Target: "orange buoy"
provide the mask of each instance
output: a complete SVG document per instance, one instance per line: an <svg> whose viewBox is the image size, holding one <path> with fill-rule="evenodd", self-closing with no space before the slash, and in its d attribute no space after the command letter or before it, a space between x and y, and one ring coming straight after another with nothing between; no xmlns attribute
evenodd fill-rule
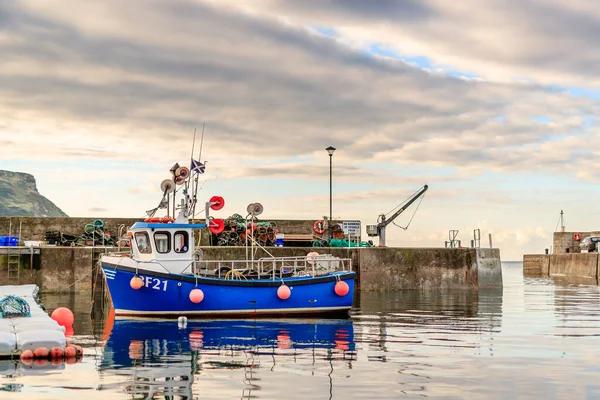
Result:
<svg viewBox="0 0 600 400"><path fill-rule="evenodd" d="M82 355L83 354L83 350L82 350L81 346L73 344L69 344L68 343L67 348L73 348L75 351L75 355L78 357ZM65 350L66 352L66 347Z"/></svg>
<svg viewBox="0 0 600 400"><path fill-rule="evenodd" d="M142 278L136 275L137 276L132 277L130 281L130 286L135 290L136 290L140 289L143 285L144 283Z"/></svg>
<svg viewBox="0 0 600 400"><path fill-rule="evenodd" d="M345 296L349 291L349 286L346 282L342 281L339 281L335 284L334 289L335 293L339 296Z"/></svg>
<svg viewBox="0 0 600 400"><path fill-rule="evenodd" d="M74 330L72 326L69 326L65 327L65 335L66 337L70 337L74 335Z"/></svg>
<svg viewBox="0 0 600 400"><path fill-rule="evenodd" d="M37 348L33 353L34 353L34 358L37 359L47 359L49 356L49 352L47 348L39 347L41 348Z"/></svg>
<svg viewBox="0 0 600 400"><path fill-rule="evenodd" d="M24 351L23 351L20 356L20 360L24 362L25 364L30 365L31 365L31 361L34 357L34 352L28 349Z"/></svg>
<svg viewBox="0 0 600 400"><path fill-rule="evenodd" d="M83 356L83 348L79 345L72 345L76 348L77 352L77 356Z"/></svg>
<svg viewBox="0 0 600 400"><path fill-rule="evenodd" d="M189 292L189 298L193 303L197 304L203 301L204 297L204 294L202 290L197 288L196 288Z"/></svg>
<svg viewBox="0 0 600 400"><path fill-rule="evenodd" d="M58 359L63 357L64 355L64 350L60 347L53 347L50 351L50 358L53 359Z"/></svg>
<svg viewBox="0 0 600 400"><path fill-rule="evenodd" d="M77 353L77 351L75 347L71 346L67 346L64 351L64 356L67 358L76 357Z"/></svg>
<svg viewBox="0 0 600 400"><path fill-rule="evenodd" d="M291 295L291 291L289 287L287 285L283 284L277 289L277 296L282 300L287 300Z"/></svg>
<svg viewBox="0 0 600 400"><path fill-rule="evenodd" d="M52 312L51 318L55 320L58 324L65 327L72 326L74 320L74 316L71 310L65 307L59 307Z"/></svg>

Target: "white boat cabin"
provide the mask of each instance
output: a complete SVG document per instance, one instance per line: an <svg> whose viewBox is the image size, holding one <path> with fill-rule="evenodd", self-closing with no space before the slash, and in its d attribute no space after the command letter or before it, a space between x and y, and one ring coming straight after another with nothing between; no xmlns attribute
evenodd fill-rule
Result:
<svg viewBox="0 0 600 400"><path fill-rule="evenodd" d="M149 269L172 273L191 273L191 265L194 259L194 242L193 229L205 228L205 224L165 223L157 223L137 222L129 230L131 237L131 246L134 260L147 265L140 265L140 269ZM157 264L163 267L158 269L148 264Z"/></svg>

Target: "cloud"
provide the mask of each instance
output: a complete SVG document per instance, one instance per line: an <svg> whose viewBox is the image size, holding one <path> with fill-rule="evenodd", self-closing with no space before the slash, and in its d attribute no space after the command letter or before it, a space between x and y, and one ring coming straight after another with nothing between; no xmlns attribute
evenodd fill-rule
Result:
<svg viewBox="0 0 600 400"><path fill-rule="evenodd" d="M106 7L100 11L89 4L75 6L74 13L57 13L58 7L49 8L43 3L6 3L4 26L15 33L0 44L4 58L0 95L8 118L8 133L24 134L38 151L47 146L66 158L143 158L150 147L172 155L185 153L172 148L189 146L191 129L205 119L207 123L206 148L218 157L232 153L239 159L261 161L296 156L312 156L315 150L331 143L346 144L336 157L341 162L352 160L356 174L361 162L427 163L443 166L468 167L474 164L492 168L520 167L507 156L514 154L513 147L543 141L544 136L565 136L581 125L569 123L573 117L591 114L599 108L596 103L530 85L510 85L465 81L415 70L404 63L370 57L329 39L308 34L305 28L282 23L272 15L253 15L228 7L177 0L169 3L148 1L141 11L132 2L129 7ZM235 169L232 164L228 175L232 176L273 173L273 168ZM406 15L429 18L436 13L415 3ZM531 114L551 116L555 126L542 126L529 118ZM364 6L352 3L344 13L348 18ZM375 19L376 11L393 4L387 2L366 13ZM508 122L499 124L494 118L503 114ZM60 130L62 138L58 144L52 133ZM41 132L46 132L46 141L38 141ZM103 148L90 150L90 144L98 144ZM28 127L29 121L39 121L38 126ZM332 14L339 4L335 2L330 4ZM525 153L535 153L537 144ZM99 11L106 19L96 18Z"/></svg>
<svg viewBox="0 0 600 400"><path fill-rule="evenodd" d="M458 70L471 72L489 79L512 80L523 77L547 84L573 84L588 88L599 84L595 68L600 60L596 38L600 35L600 13L594 1L577 0L566 3L556 0L541 1L525 0L518 2L518 11L502 2L488 3L484 8L478 0L469 0L453 3L442 0L425 0L418 2L401 3L390 1L358 2L334 1L325 2L282 0L245 1L263 12L285 15L294 22L335 28L336 36L361 47L376 43L390 48L401 54L430 57L434 63Z"/></svg>
<svg viewBox="0 0 600 400"><path fill-rule="evenodd" d="M92 195L108 210L121 213L154 207L154 196L173 161L188 163L193 129L207 123L202 158L209 161L204 179L210 190L228 192L234 206L244 210L247 200L238 194L245 179L243 195L261 197L274 215L313 218L327 210L328 196L311 187L328 179L327 145L335 145L334 166L337 211L373 220L381 211L390 209L424 183L432 184L423 213L423 230L412 235L425 241L431 230L443 231L466 223L457 218L477 220L488 207L519 206L527 195L513 193L505 183L497 190L479 186L489 172L502 173L504 182L518 174L537 173L600 182L598 155L600 137L595 116L600 110L600 100L556 90L555 85L578 84L596 85L596 8L582 0L568 3L523 1L516 16L512 8L468 2L455 3L438 0L396 2L328 1L167 1L46 2L13 0L0 2L0 159L3 166L29 164L42 188L66 205L75 195ZM517 221L523 237L536 237L537 223ZM432 73L410 64L409 56L425 56ZM368 49L375 43L405 59L377 55ZM507 229L506 240L517 241L513 230L495 220L494 229ZM117 191L127 198L128 209L118 207ZM333 34L315 34L315 27L330 28ZM71 216L88 211L89 205L75 212L64 206ZM59 185L70 185L74 192L62 193Z"/></svg>

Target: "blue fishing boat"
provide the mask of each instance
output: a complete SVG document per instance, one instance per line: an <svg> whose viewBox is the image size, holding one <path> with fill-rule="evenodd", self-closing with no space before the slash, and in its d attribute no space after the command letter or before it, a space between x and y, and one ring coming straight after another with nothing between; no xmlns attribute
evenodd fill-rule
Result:
<svg viewBox="0 0 600 400"><path fill-rule="evenodd" d="M190 223L196 201L197 181L195 189L193 175L201 173L197 161L192 160L192 170L177 165L172 169L173 177L162 182L163 197L157 208L149 212L149 217L131 226L128 231L131 245L131 254L106 254L101 257L101 266L117 316L158 317L272 317L322 315L326 316L347 317L353 303L355 277L350 260L313 252L301 257L276 257L254 258L255 250L261 246L250 237L245 260L205 260L201 250L195 243L194 230L207 228L211 232L217 234L223 230L224 222L210 216L210 210L218 210L224 207L224 199L215 195L205 205L204 223ZM169 210L176 200L177 187L181 187L183 192L178 217L154 217L157 211L165 208ZM262 206L255 203L248 207L250 219L262 211Z"/></svg>

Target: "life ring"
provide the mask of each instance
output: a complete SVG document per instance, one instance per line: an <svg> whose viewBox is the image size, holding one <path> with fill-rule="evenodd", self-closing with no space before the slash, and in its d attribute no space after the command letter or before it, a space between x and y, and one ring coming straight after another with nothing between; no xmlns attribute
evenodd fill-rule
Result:
<svg viewBox="0 0 600 400"><path fill-rule="evenodd" d="M149 223L170 223L174 222L174 219L169 217L163 217L165 218L157 217L153 217L151 218L147 218L143 221Z"/></svg>
<svg viewBox="0 0 600 400"><path fill-rule="evenodd" d="M324 226L324 220L318 220L314 222L313 228L314 232L318 234L323 234L326 230Z"/></svg>
<svg viewBox="0 0 600 400"><path fill-rule="evenodd" d="M580 241L582 237L583 236L579 233L577 232L573 234L573 239L576 241Z"/></svg>

